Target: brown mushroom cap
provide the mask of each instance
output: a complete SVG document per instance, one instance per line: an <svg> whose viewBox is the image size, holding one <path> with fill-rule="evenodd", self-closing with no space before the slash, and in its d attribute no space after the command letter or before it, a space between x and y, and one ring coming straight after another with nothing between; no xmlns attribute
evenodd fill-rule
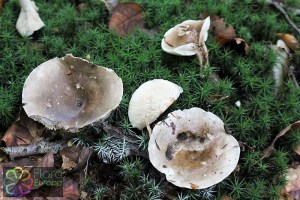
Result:
<svg viewBox="0 0 300 200"><path fill-rule="evenodd" d="M167 180L177 186L193 189L200 189L209 187L221 181L229 175L235 168L239 158L240 150L239 145L233 136L226 134L224 129L224 125L220 118L213 114L205 111L199 108L192 108L187 110L178 110L169 114L167 119L156 124L151 135L148 148L150 160L154 167L166 175Z"/></svg>
<svg viewBox="0 0 300 200"><path fill-rule="evenodd" d="M109 116L112 111L118 106L122 98L123 92L123 85L122 81L113 70L103 67L98 66L83 59L68 54L61 58L55 58L43 63L33 70L27 78L24 85L22 97L22 101L24 105L24 109L28 116L43 124L48 128L53 129L63 129L74 132L83 127L94 122L102 121Z"/></svg>

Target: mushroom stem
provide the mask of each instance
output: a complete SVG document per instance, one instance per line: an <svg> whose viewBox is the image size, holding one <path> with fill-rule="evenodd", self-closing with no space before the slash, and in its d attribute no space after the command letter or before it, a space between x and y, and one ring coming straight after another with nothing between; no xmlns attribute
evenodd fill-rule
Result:
<svg viewBox="0 0 300 200"><path fill-rule="evenodd" d="M199 47L196 52L196 54L199 60L200 69L207 68L207 67L209 64L208 55L208 51L206 46L203 42L203 44L199 45Z"/></svg>
<svg viewBox="0 0 300 200"><path fill-rule="evenodd" d="M29 36L33 34L33 32L38 30L45 26L44 22L40 19L38 12L37 13L38 8L35 4L34 1L28 0L20 0L19 2L21 7L21 11L19 17L17 21L16 27L21 36Z"/></svg>
<svg viewBox="0 0 300 200"><path fill-rule="evenodd" d="M150 137L151 137L152 131L150 125L150 124L147 117L146 116L145 121L146 126L149 136Z"/></svg>

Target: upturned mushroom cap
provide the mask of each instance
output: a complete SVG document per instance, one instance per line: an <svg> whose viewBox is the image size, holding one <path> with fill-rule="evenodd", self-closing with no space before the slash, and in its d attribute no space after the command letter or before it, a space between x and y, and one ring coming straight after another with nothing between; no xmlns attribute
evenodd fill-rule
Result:
<svg viewBox="0 0 300 200"><path fill-rule="evenodd" d="M179 96L183 91L181 87L169 81L161 79L153 79L155 80L148 81L142 84L133 94L129 103L129 107L128 111L129 119L133 127L140 129L140 130L146 127L147 123L149 124L156 120L160 116Z"/></svg>
<svg viewBox="0 0 300 200"><path fill-rule="evenodd" d="M187 20L183 22L168 30L165 34L163 40L162 38L161 46L164 51L171 54L185 56L191 56L196 54L197 46L201 42L205 42L207 38L207 32L209 28L210 24L210 19L209 17L204 20Z"/></svg>
<svg viewBox="0 0 300 200"><path fill-rule="evenodd" d="M122 98L123 92L123 85L122 81L113 70L103 67L98 66L83 59L68 54L61 58L55 58L43 63L33 70L27 78L24 85L22 97L22 101L24 105L24 109L28 116L41 123L51 129L63 129L74 132L85 126L95 122L102 121L107 118L110 114L119 104Z"/></svg>
<svg viewBox="0 0 300 200"><path fill-rule="evenodd" d="M205 111L199 108L192 108L187 110L178 110L169 114L167 119L156 124L151 135L148 148L150 161L156 169L165 174L168 181L179 187L194 189L200 189L209 187L221 181L229 175L235 168L239 159L240 152L240 148L238 143L234 137L225 133L224 125L220 118L213 114Z"/></svg>

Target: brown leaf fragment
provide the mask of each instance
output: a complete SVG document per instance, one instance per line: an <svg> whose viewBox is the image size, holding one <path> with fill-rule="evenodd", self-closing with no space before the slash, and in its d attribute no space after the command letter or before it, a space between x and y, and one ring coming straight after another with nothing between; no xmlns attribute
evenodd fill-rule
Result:
<svg viewBox="0 0 300 200"><path fill-rule="evenodd" d="M63 182L63 196L65 197L69 196L73 196L77 197L80 196L79 190L78 189L79 185L78 182L77 182L73 180L69 177L64 177Z"/></svg>
<svg viewBox="0 0 300 200"><path fill-rule="evenodd" d="M209 16L210 16L211 22L211 28L215 35L215 39L217 42L218 43L222 45L233 40L237 37L236 36L235 30L232 25L226 26L223 18L220 18L219 16L209 13L203 13L201 14L200 15L200 19L203 19Z"/></svg>
<svg viewBox="0 0 300 200"><path fill-rule="evenodd" d="M273 140L270 146L268 147L263 151L261 159L267 158L272 154L274 147L275 144L278 139L283 136L289 131L291 130L300 128L300 120L298 121L297 121L292 124L291 124L285 128L279 133L276 136Z"/></svg>
<svg viewBox="0 0 300 200"><path fill-rule="evenodd" d="M143 29L144 27L144 19L145 15L141 6L135 3L131 2L127 3L121 3L116 6L113 11L109 22L109 29L114 30L118 33L119 36L123 37L134 30L134 29L139 28Z"/></svg>
<svg viewBox="0 0 300 200"><path fill-rule="evenodd" d="M247 43L246 43L244 39L240 38L234 38L236 49L239 51L237 52L241 52L245 55L248 55L249 53L249 47Z"/></svg>
<svg viewBox="0 0 300 200"><path fill-rule="evenodd" d="M63 169L71 170L72 169L76 166L79 158L80 154L81 151L79 147L68 147L61 150L60 153L62 156L63 161L62 166Z"/></svg>
<svg viewBox="0 0 300 200"><path fill-rule="evenodd" d="M0 16L2 12L3 3L3 0L0 0Z"/></svg>
<svg viewBox="0 0 300 200"><path fill-rule="evenodd" d="M297 40L294 35L286 33L276 33L276 36L280 39L284 41L288 47L294 51L299 50L300 46L298 41Z"/></svg>
<svg viewBox="0 0 300 200"><path fill-rule="evenodd" d="M53 154L54 155L52 151L49 151L36 165L36 167L50 167L48 168L54 167L54 158Z"/></svg>
<svg viewBox="0 0 300 200"><path fill-rule="evenodd" d="M7 147L23 145L30 144L33 139L28 129L20 124L19 122L14 122L11 126L6 132L3 138L2 137L2 141L4 141Z"/></svg>

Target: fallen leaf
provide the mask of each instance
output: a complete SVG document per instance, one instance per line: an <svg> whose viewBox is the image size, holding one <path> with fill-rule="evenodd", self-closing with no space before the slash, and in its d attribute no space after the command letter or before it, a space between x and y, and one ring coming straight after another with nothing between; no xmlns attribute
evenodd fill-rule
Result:
<svg viewBox="0 0 300 200"><path fill-rule="evenodd" d="M6 132L2 139L2 141L4 141L7 147L18 146L23 145L30 144L33 139L28 129L20 124L19 122L14 122Z"/></svg>
<svg viewBox="0 0 300 200"><path fill-rule="evenodd" d="M106 7L111 14L113 10L119 3L119 0L101 0L105 3Z"/></svg>
<svg viewBox="0 0 300 200"><path fill-rule="evenodd" d="M294 51L298 50L300 47L300 46L297 40L294 35L285 33L276 33L276 36L280 39L284 41L288 47Z"/></svg>
<svg viewBox="0 0 300 200"><path fill-rule="evenodd" d="M249 47L247 43L246 43L244 39L240 38L234 38L235 42L237 46L238 49L240 46L241 50L240 51L244 53L242 54L248 55L249 53Z"/></svg>
<svg viewBox="0 0 300 200"><path fill-rule="evenodd" d="M300 120L298 121L297 121L292 124L291 124L284 129L279 133L276 136L273 140L270 146L268 147L263 151L261 159L267 158L272 154L274 147L275 143L279 138L283 136L289 131L295 129L300 128Z"/></svg>
<svg viewBox="0 0 300 200"><path fill-rule="evenodd" d="M236 34L234 29L232 25L226 26L223 18L221 18L216 15L209 13L204 13L200 14L200 19L204 19L209 16L210 16L211 20L211 28L215 34L215 38L218 43L222 45L233 40L236 38Z"/></svg>
<svg viewBox="0 0 300 200"><path fill-rule="evenodd" d="M145 15L141 6L135 3L131 2L127 3L121 3L116 6L113 11L109 22L109 29L114 30L118 33L119 36L123 37L134 30L134 29L139 28L143 29L144 27L144 19Z"/></svg>
<svg viewBox="0 0 300 200"><path fill-rule="evenodd" d="M0 16L2 12L3 0L0 0Z"/></svg>
<svg viewBox="0 0 300 200"><path fill-rule="evenodd" d="M63 195L64 197L69 196L80 196L80 194L78 189L79 183L73 180L69 177L64 177L63 182Z"/></svg>
<svg viewBox="0 0 300 200"><path fill-rule="evenodd" d="M74 146L72 147L68 147L61 150L60 153L62 157L63 161L62 166L63 169L71 170L72 169L77 165L80 154L81 151L79 147L74 147Z"/></svg>

